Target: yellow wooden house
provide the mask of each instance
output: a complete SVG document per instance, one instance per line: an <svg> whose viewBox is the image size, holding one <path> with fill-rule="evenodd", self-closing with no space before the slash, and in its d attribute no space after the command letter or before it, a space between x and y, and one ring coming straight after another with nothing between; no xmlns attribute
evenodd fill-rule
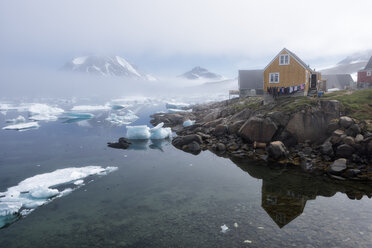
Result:
<svg viewBox="0 0 372 248"><path fill-rule="evenodd" d="M281 95L291 95L289 94L304 95L315 94L318 80L321 80L321 74L313 70L306 64L296 55L292 52L285 48L279 52L279 54L264 68L264 91L270 94L273 94L273 89Z"/></svg>

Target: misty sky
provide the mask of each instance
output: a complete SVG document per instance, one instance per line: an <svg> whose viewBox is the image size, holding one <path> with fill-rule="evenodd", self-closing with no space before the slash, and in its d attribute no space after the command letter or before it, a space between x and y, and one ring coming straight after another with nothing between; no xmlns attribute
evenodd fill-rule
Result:
<svg viewBox="0 0 372 248"><path fill-rule="evenodd" d="M196 65L202 66L227 76L236 76L238 69L249 69L262 68L284 47L290 49L313 67L319 67L334 63L351 53L372 48L372 33L369 28L372 21L372 1L329 0L297 1L282 0L278 1L261 0L257 1L239 0L220 1L214 0L137 0L133 1L95 0L65 0L61 1L45 0L1 0L0 5L0 66L5 67L36 67L57 69L73 57L92 54L103 55L119 55L127 59L141 69L156 75L178 75Z"/></svg>

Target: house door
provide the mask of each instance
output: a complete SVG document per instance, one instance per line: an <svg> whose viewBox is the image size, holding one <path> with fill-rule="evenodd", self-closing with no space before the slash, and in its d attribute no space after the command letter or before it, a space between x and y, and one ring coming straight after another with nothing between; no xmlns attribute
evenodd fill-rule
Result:
<svg viewBox="0 0 372 248"><path fill-rule="evenodd" d="M317 74L312 74L311 77L311 81L310 88L316 88L317 82Z"/></svg>

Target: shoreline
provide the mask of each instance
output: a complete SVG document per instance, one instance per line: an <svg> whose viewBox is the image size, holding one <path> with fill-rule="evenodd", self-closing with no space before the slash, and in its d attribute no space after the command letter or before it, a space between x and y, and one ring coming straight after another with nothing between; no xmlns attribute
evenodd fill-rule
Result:
<svg viewBox="0 0 372 248"><path fill-rule="evenodd" d="M153 114L151 122L154 125L163 122L179 135L172 140L172 144L177 148L196 155L205 150L209 150L218 155L234 159L255 160L267 163L278 163L284 165L293 165L312 175L325 175L337 180L372 181L372 121L368 111L372 111L372 107L369 102L372 97L372 89L361 91L341 92L325 98L291 97L283 98L268 104L264 103L263 98L257 97L227 100L215 103L201 104L192 106L192 112L183 112L163 114ZM353 96L363 100L360 94L366 95L367 105L362 102L359 108L367 114L359 118L355 118L356 111L350 112L347 104ZM181 126L185 120L195 120L195 124L185 127Z"/></svg>

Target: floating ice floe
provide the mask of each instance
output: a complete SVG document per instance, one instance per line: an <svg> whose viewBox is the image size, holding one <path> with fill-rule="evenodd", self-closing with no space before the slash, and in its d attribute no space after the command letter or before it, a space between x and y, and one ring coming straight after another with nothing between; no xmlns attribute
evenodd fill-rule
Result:
<svg viewBox="0 0 372 248"><path fill-rule="evenodd" d="M130 110L129 109L127 113L122 115L114 113L110 113L110 115L105 119L115 125L119 125L117 126L124 125L128 125L140 118L136 115L135 115L133 111Z"/></svg>
<svg viewBox="0 0 372 248"><path fill-rule="evenodd" d="M64 123L69 123L80 122L80 121L92 119L94 116L93 114L87 113L65 113L64 115L59 118L61 119L65 119Z"/></svg>
<svg viewBox="0 0 372 248"><path fill-rule="evenodd" d="M114 110L119 110L127 108L132 105L128 104L113 104L112 106L111 104L111 109Z"/></svg>
<svg viewBox="0 0 372 248"><path fill-rule="evenodd" d="M12 130L23 131L27 130L34 129L38 128L39 126L38 122L28 122L24 123L20 123L6 126L1 129L6 130Z"/></svg>
<svg viewBox="0 0 372 248"><path fill-rule="evenodd" d="M11 119L6 120L7 123L10 123L17 124L26 122L26 120L23 116L19 115L17 118Z"/></svg>
<svg viewBox="0 0 372 248"><path fill-rule="evenodd" d="M172 134L172 132L170 128L163 128L164 122L160 123L155 127L150 129L147 125L135 126L127 126L127 138L130 139L144 139L142 140L151 139L162 139L171 138Z"/></svg>
<svg viewBox="0 0 372 248"><path fill-rule="evenodd" d="M57 120L59 115L60 115L65 111L62 109L57 107L53 107L45 104L35 103L37 104L33 104L28 107L28 110L31 116L29 118L30 120L41 121L53 121Z"/></svg>
<svg viewBox="0 0 372 248"><path fill-rule="evenodd" d="M180 109L187 108L191 105L190 104L184 103L168 102L167 104L166 102L166 108L169 109Z"/></svg>
<svg viewBox="0 0 372 248"><path fill-rule="evenodd" d="M186 127L191 126L195 124L195 120L187 120L183 122L183 127Z"/></svg>
<svg viewBox="0 0 372 248"><path fill-rule="evenodd" d="M225 224L221 226L221 231L222 233L226 233L229 229Z"/></svg>
<svg viewBox="0 0 372 248"><path fill-rule="evenodd" d="M75 106L70 110L73 111L103 111L110 110L111 108L110 106L106 104L107 105L79 105Z"/></svg>
<svg viewBox="0 0 372 248"><path fill-rule="evenodd" d="M23 215L27 214L37 207L47 203L57 197L61 197L71 192L82 185L86 177L94 175L105 175L117 169L117 167L109 167L105 168L98 166L85 166L87 167L76 168L76 167L60 169L53 172L41 174L25 179L16 186L8 188L7 192L0 192L0 228L4 227L4 226L13 222ZM65 185L65 189L60 191L57 187L61 189Z"/></svg>
<svg viewBox="0 0 372 248"><path fill-rule="evenodd" d="M183 113L192 112L192 109L185 110L181 109L168 109L168 113Z"/></svg>

